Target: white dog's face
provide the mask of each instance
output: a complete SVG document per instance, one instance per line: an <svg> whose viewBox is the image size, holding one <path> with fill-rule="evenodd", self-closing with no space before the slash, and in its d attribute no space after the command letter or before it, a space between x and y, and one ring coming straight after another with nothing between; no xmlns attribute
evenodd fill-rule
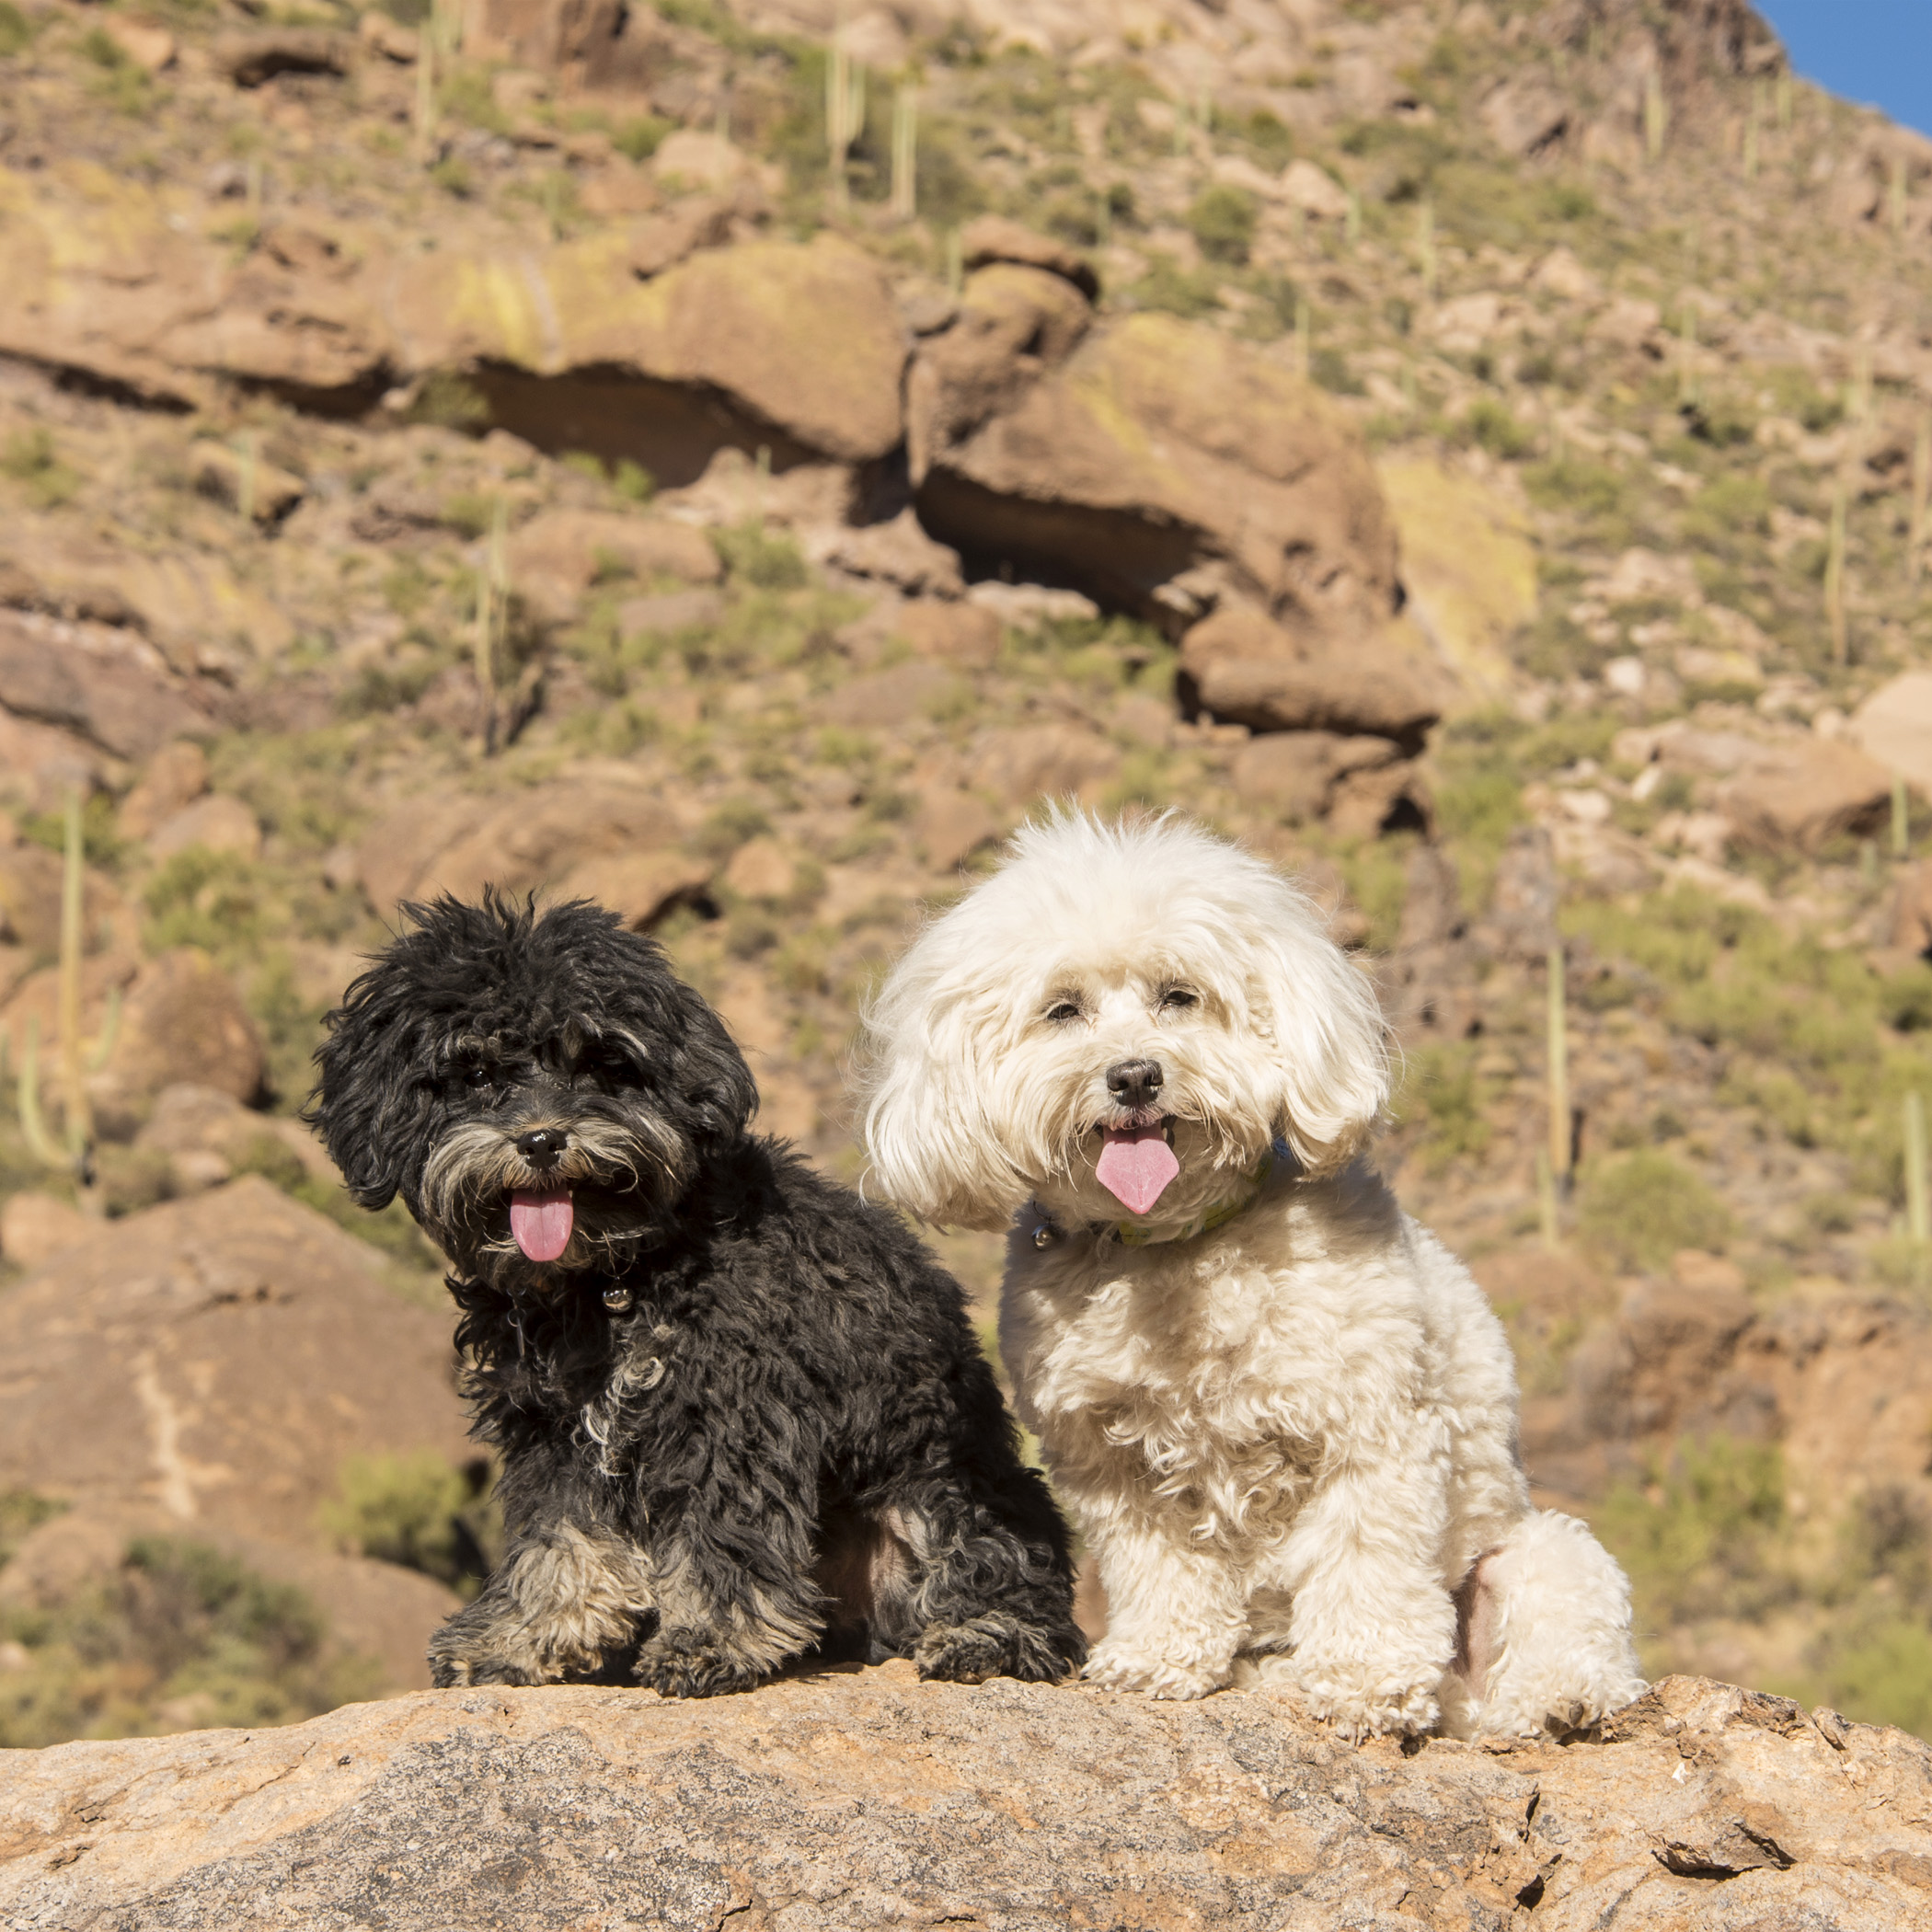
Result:
<svg viewBox="0 0 1932 1932"><path fill-rule="evenodd" d="M1175 817L1110 827L1071 813L1021 832L1010 863L926 930L897 965L868 1016L871 1048L867 1136L874 1167L892 1199L934 1223L997 1228L1030 1198L1058 1220L1183 1224L1224 1200L1280 1137L1312 1169L1343 1156L1368 1133L1387 1093L1382 1021L1367 983L1331 942L1306 898L1255 858Z"/></svg>

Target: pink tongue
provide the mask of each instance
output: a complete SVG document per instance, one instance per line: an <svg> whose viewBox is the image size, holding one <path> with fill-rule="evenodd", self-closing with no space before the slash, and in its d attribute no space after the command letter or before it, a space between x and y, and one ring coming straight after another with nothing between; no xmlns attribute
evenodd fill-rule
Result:
<svg viewBox="0 0 1932 1932"><path fill-rule="evenodd" d="M557 1259L568 1246L573 1227L572 1198L568 1188L551 1190L516 1190L512 1194L510 1215L512 1232L525 1258L544 1263Z"/></svg>
<svg viewBox="0 0 1932 1932"><path fill-rule="evenodd" d="M1095 1169L1098 1179L1134 1214L1148 1213L1179 1170L1178 1160L1166 1141L1162 1128L1156 1125L1142 1129L1122 1130L1104 1129L1106 1143Z"/></svg>

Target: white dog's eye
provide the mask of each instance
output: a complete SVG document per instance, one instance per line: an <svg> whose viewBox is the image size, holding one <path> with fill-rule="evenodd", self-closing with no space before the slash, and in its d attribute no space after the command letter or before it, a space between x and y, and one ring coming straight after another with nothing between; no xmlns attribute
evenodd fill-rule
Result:
<svg viewBox="0 0 1932 1932"><path fill-rule="evenodd" d="M1196 1006L1199 1003L1198 995L1186 988L1173 987L1166 990L1159 998L1160 1010L1179 1010Z"/></svg>
<svg viewBox="0 0 1932 1932"><path fill-rule="evenodd" d="M1062 1024L1080 1018L1083 1015L1078 1002L1070 998L1062 998L1055 1001L1047 1010L1044 1017L1050 1023Z"/></svg>

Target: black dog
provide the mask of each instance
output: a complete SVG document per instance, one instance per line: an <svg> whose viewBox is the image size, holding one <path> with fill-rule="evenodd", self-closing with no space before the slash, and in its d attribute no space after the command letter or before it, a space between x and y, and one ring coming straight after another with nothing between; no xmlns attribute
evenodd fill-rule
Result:
<svg viewBox="0 0 1932 1932"><path fill-rule="evenodd" d="M960 1290L894 1218L814 1174L783 1144L747 1133L756 1093L745 1062L710 1006L673 975L658 946L583 902L536 914L488 894L479 907L445 899L423 908L330 1016L311 1114L359 1202L376 1209L397 1194L451 1259L476 1433L500 1450L508 1553L480 1595L437 1633L429 1654L438 1685L632 1674L667 1696L742 1689L799 1655L913 1656L925 1677L1059 1679L1081 1662L1065 1529L1041 1478L1019 1461L1015 1430L967 1322Z"/></svg>

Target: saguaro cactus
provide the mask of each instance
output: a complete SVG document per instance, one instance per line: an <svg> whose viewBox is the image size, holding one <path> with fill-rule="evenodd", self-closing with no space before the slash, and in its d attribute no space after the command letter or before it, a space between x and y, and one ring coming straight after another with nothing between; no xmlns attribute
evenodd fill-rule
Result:
<svg viewBox="0 0 1932 1932"><path fill-rule="evenodd" d="M78 788L69 792L66 807L56 1013L59 1040L59 1081L63 1115L60 1141L48 1131L40 1106L39 1025L37 1017L30 1017L26 1028L18 1085L18 1109L23 1133L34 1156L52 1167L70 1173L85 1191L93 1186L92 1121L85 1077L106 1064L119 1029L119 992L109 992L101 1034L90 1049L83 1041L81 1029L84 874L83 804Z"/></svg>
<svg viewBox="0 0 1932 1932"><path fill-rule="evenodd" d="M866 115L866 69L851 60L845 44L843 17L832 37L826 80L826 129L834 204L842 210L848 205L847 164L851 146L864 129Z"/></svg>
<svg viewBox="0 0 1932 1932"><path fill-rule="evenodd" d="M1824 581L1824 596L1834 663L1844 667L1848 661L1848 629L1846 607L1847 489L1842 475L1835 485L1829 526L1827 557Z"/></svg>
<svg viewBox="0 0 1932 1932"><path fill-rule="evenodd" d="M916 155L918 100L917 90L909 84L903 84L896 92L893 108L891 204L894 217L908 222L916 214Z"/></svg>
<svg viewBox="0 0 1932 1932"><path fill-rule="evenodd" d="M499 720L499 684L497 676L496 649L500 635L507 631L509 573L507 558L507 503L500 497L493 507L490 535L485 565L477 572L477 598L474 651L474 673L482 701L483 714L481 733L485 756L494 755Z"/></svg>

